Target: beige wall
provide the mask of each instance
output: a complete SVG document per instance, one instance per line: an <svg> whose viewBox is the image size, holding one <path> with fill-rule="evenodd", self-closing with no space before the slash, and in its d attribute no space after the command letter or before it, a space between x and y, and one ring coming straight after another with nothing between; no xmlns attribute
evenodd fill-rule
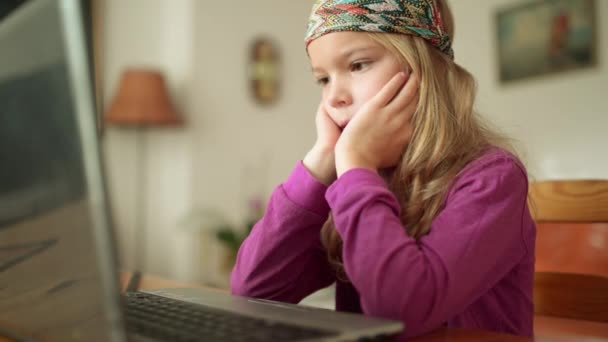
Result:
<svg viewBox="0 0 608 342"><path fill-rule="evenodd" d="M207 247L203 256L197 254L197 245L183 233L175 233L179 221L194 211L207 207L216 207L237 222L246 212L247 198L256 193L268 195L277 183L283 181L314 141L314 112L319 96L310 73L302 41L311 1L260 0L240 2L180 0L107 0L105 31L105 91L113 95L121 69L129 65L159 66L166 72L178 105L188 120L188 127L179 131L156 131L146 134L148 157L147 192L149 271L183 279L209 280L209 271L200 259L216 261L219 253L217 247ZM608 158L603 150L608 144L608 102L606 98L608 82L607 60L608 28L600 19L600 64L598 68L520 82L507 86L498 85L493 21L496 8L517 3L512 0L452 0L457 23L456 53L458 62L470 70L479 81L479 109L520 142L528 165L534 178L608 178ZM113 129L108 131L104 139L115 215L125 265L132 265L133 233L136 183L135 166L136 142L133 132ZM255 104L248 93L247 62L249 43L259 35L266 35L276 40L282 55L283 84L281 99L276 106L265 108ZM598 18L608 17L608 1L599 0ZM190 222L198 223L195 215Z"/></svg>
<svg viewBox="0 0 608 342"><path fill-rule="evenodd" d="M194 157L195 175L193 192L195 204L201 206L217 205L229 212L245 214L245 197L257 192L265 192L284 179L298 160L303 157L308 148L314 141L314 115L318 94L307 62L303 40L309 6L303 1L256 0L235 6L234 2L197 2L195 33L196 31L194 85L195 93L191 106L195 117L192 123L196 132ZM249 91L248 69L249 49L253 40L260 35L267 36L275 40L282 56L282 84L280 100L273 107L263 107L256 104Z"/></svg>
<svg viewBox="0 0 608 342"><path fill-rule="evenodd" d="M503 0L459 0L452 1L457 23L456 44L457 60L475 75L479 84L478 109L519 141L525 153L525 159L531 175L535 179L580 178L608 178L608 154L604 151L608 143L608 96L608 26L605 19L608 15L608 1L597 0L599 63L597 68L560 74L532 79L501 86L498 81L495 42L495 28L494 17L497 9L512 6L523 1Z"/></svg>

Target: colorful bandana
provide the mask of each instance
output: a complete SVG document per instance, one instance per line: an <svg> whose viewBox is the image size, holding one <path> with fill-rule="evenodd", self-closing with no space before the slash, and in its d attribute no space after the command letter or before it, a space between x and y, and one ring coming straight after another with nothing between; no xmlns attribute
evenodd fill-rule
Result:
<svg viewBox="0 0 608 342"><path fill-rule="evenodd" d="M327 33L339 31L372 32L397 33L419 36L429 42L438 49L452 58L454 57L450 38L444 28L444 24L439 11L434 0L317 0L313 7L306 36L306 47L313 40Z"/></svg>

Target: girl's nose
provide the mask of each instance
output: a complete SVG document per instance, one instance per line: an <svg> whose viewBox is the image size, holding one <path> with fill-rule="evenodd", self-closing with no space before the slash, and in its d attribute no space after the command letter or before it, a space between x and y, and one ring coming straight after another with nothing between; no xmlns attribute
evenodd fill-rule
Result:
<svg viewBox="0 0 608 342"><path fill-rule="evenodd" d="M328 103L331 107L336 108L342 108L348 106L352 104L352 97L346 86L343 82L332 82L328 98Z"/></svg>

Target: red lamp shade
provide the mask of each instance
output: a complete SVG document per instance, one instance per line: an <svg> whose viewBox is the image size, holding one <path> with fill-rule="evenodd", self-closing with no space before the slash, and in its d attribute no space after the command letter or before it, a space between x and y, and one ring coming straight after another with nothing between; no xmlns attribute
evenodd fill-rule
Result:
<svg viewBox="0 0 608 342"><path fill-rule="evenodd" d="M122 76L119 88L108 112L106 113L104 121L110 125L127 126L178 126L183 124L183 119L177 114L167 91L163 75L159 71L138 69L132 69L126 71Z"/></svg>

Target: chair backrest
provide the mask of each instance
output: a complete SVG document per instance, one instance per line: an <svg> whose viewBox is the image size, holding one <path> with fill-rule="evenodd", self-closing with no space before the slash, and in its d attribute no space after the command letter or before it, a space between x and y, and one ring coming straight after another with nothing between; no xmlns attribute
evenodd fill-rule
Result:
<svg viewBox="0 0 608 342"><path fill-rule="evenodd" d="M530 208L537 224L536 269L534 296L536 314L592 321L608 322L608 180L561 180L530 183Z"/></svg>
<svg viewBox="0 0 608 342"><path fill-rule="evenodd" d="M535 276L535 288L534 297L536 314L550 316L564 317L573 319L604 322L608 322L608 278L603 276L583 274L552 272L537 272Z"/></svg>
<svg viewBox="0 0 608 342"><path fill-rule="evenodd" d="M608 222L608 180L562 180L558 181L544 181L531 183L530 188L530 192L532 203L533 214L536 222Z"/></svg>

